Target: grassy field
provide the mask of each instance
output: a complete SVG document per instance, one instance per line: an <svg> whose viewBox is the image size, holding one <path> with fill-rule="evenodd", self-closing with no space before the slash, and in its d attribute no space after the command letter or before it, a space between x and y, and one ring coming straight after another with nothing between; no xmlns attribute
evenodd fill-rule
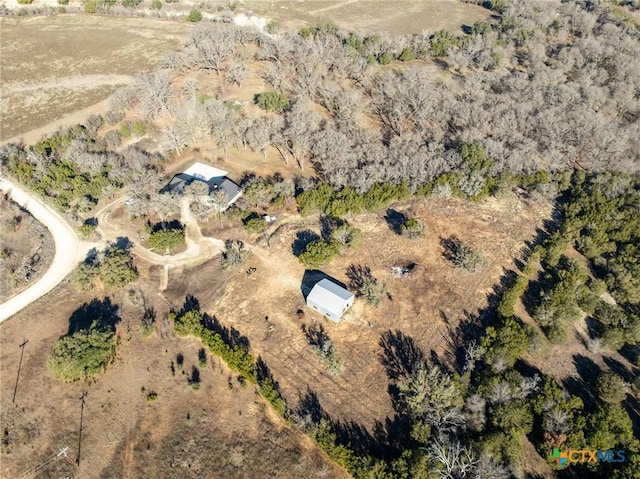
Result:
<svg viewBox="0 0 640 479"><path fill-rule="evenodd" d="M0 477L16 477L40 465L66 445L71 451L69 457L55 463L37 477L130 478L248 478L349 477L321 454L309 439L276 416L250 385L242 385L231 371L216 358L208 356L206 366L200 365L198 357L199 342L194 339L177 339L159 323L156 334L143 339L139 326L142 300L156 304L159 318L166 316L167 304L142 280L131 295L126 290L110 297L122 318L118 326L120 344L118 357L110 370L90 383L66 384L52 377L46 364L54 343L69 327L69 317L78 307L101 293L81 294L65 283L3 325L0 340L0 371L3 385L0 397L2 426L5 433L0 460ZM84 412L79 467L74 464L78 451L78 435L80 423L80 395L88 390ZM12 399L20 356L19 342L27 338L15 403ZM193 390L186 380L194 365L201 373L201 389ZM215 263L199 267L202 276L212 276L219 264ZM182 368L178 367L177 354L185 356ZM146 398L152 391L158 395L153 402Z"/></svg>
<svg viewBox="0 0 640 479"><path fill-rule="evenodd" d="M180 40L191 27L187 22L165 21L148 18L123 18L80 15L55 16L0 19L0 39L2 80L0 104L0 142L21 135L63 118L68 125L82 121L84 115L76 113L104 100L119 87L130 82L136 74L153 68ZM84 113L102 113L109 104L105 103Z"/></svg>
<svg viewBox="0 0 640 479"><path fill-rule="evenodd" d="M275 19L285 25L298 27L316 24L320 22L330 20L349 31L395 35L419 34L444 29L460 34L463 25L470 25L489 16L490 12L480 6L462 3L457 0L405 0L401 1L377 0L323 0L295 1L287 0L274 2L261 0L253 0L247 3L248 8L260 15Z"/></svg>

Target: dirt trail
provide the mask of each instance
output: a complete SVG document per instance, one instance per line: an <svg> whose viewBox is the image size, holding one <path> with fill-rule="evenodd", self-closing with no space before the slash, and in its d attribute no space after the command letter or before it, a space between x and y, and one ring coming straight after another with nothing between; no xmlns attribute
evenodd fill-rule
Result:
<svg viewBox="0 0 640 479"><path fill-rule="evenodd" d="M3 85L5 94L30 92L48 89L90 88L94 88L97 85L107 85L114 86L128 84L132 82L134 78L128 75L108 74L103 74L99 75L90 75L70 76L39 83L23 82L11 83Z"/></svg>
<svg viewBox="0 0 640 479"><path fill-rule="evenodd" d="M76 233L61 215L32 195L9 180L0 178L0 190L9 193L13 200L28 211L49 229L54 239L55 247L55 256L50 268L34 285L0 305L0 322L4 321L49 292L65 278L86 256L90 249L103 247L110 241L120 237L123 233L118 228L109 224L110 211L126 202L128 195L124 194L100 210L96 215L99 227L95 230L102 236L103 242L93 243L80 241ZM186 228L186 239L187 248L184 252L171 256L160 255L137 244L132 247L132 254L154 265L161 265L165 267L161 286L161 290L166 289L168 280L168 267L192 266L203 262L219 254L224 249L224 241L203 236L196 219L190 210L188 198L183 198L181 204L181 219Z"/></svg>
<svg viewBox="0 0 640 479"><path fill-rule="evenodd" d="M0 190L8 193L13 200L31 213L34 217L48 228L53 237L55 245L55 253L53 261L45 274L33 285L0 305L0 322L4 321L49 292L65 278L76 266L80 261L84 260L90 249L100 245L80 241L76 233L68 224L61 215L24 190L8 179L0 178Z"/></svg>
<svg viewBox="0 0 640 479"><path fill-rule="evenodd" d="M110 98L100 102L62 117L43 126L19 135L14 136L5 140L0 141L0 145L12 143L23 143L27 145L33 144L48 136L62 128L83 123L86 119L92 115L103 114L110 110Z"/></svg>
<svg viewBox="0 0 640 479"><path fill-rule="evenodd" d="M186 227L185 241L188 248L183 252L175 255L161 255L145 248L138 244L134 244L131 250L132 254L154 265L158 265L174 267L189 266L203 262L220 253L224 247L224 242L220 240L203 236L197 223L188 206L188 198L183 198L181 206L181 221ZM96 215L98 222L97 232L105 239L114 239L122 236L122 231L117 227L110 224L109 216L113 209L122 205L128 196L124 195L118 199L101 209Z"/></svg>

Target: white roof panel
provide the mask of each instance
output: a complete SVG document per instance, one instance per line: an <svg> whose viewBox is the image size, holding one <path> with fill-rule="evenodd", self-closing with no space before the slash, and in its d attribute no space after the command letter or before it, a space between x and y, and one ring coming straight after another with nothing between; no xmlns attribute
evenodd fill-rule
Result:
<svg viewBox="0 0 640 479"><path fill-rule="evenodd" d="M199 162L195 162L186 170L182 173L208 182L211 178L218 177L222 177L227 175L226 171Z"/></svg>
<svg viewBox="0 0 640 479"><path fill-rule="evenodd" d="M339 285L325 278L318 282L312 289L306 301L311 301L322 306L324 308L337 316L341 315L348 302L354 295L350 292Z"/></svg>

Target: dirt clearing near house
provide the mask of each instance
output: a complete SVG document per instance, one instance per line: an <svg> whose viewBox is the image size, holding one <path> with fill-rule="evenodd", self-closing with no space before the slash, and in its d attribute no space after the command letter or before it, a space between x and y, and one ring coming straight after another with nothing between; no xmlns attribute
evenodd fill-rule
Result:
<svg viewBox="0 0 640 479"><path fill-rule="evenodd" d="M187 22L140 18L102 17L84 15L60 15L56 16L0 19L0 40L2 80L0 106L0 142L41 127L72 113L103 101L119 87L132 81L135 75L154 68L167 52L180 43L191 26ZM83 118L70 119L69 123L80 122ZM104 103L100 106L106 111L108 104ZM85 113L104 113L97 110Z"/></svg>
<svg viewBox="0 0 640 479"><path fill-rule="evenodd" d="M434 32L443 29L459 34L463 25L471 26L477 21L487 18L492 12L477 5L463 3L458 0L406 0L402 1L352 0L273 1L254 0L246 5L256 13L272 18L287 26L300 27L307 25L312 25L329 20L334 22L347 31L356 31L368 34L376 33L394 35L421 34L425 31Z"/></svg>

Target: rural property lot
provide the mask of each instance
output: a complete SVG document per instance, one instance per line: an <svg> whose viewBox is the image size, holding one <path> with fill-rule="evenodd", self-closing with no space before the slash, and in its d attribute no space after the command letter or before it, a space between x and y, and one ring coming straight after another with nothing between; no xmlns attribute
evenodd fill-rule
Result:
<svg viewBox="0 0 640 479"><path fill-rule="evenodd" d="M117 328L121 343L115 364L105 373L89 383L67 384L53 377L46 364L55 342L69 328L69 317L84 303L104 298L104 292L79 293L67 282L2 325L0 340L1 410L0 422L5 433L0 462L0 477L18 477L41 464L66 445L71 449L70 458L56 462L38 478L162 478L167 479L204 478L283 478L318 477L347 478L347 474L329 461L303 433L292 428L273 412L251 385L242 385L237 378L217 357L208 356L206 366L199 366L198 351L202 343L192 338L178 339L168 330L159 325L157 334L143 339L139 329L142 301L156 305L159 319L166 316L167 306L143 279L131 294L124 290L109 298L122 318ZM84 412L80 468L75 466L80 418L80 395L88 390ZM19 343L26 338L30 341L26 345L15 403L12 399L20 355ZM193 390L186 380L194 365L200 369L201 389ZM215 258L213 264L200 266L201 274L213 277L220 262ZM185 355L183 368L177 366L178 353ZM148 401L147 394L157 392L157 400Z"/></svg>
<svg viewBox="0 0 640 479"><path fill-rule="evenodd" d="M167 52L179 44L192 25L187 22L139 18L103 17L83 15L60 15L56 16L0 19L0 40L2 80L0 102L0 141L5 141L44 126L65 116L67 126L79 122L88 114L103 113L108 107L107 101L80 116L73 113L103 101L119 87L132 81L136 74L154 68ZM37 141L40 135L27 140Z"/></svg>
<svg viewBox="0 0 640 479"><path fill-rule="evenodd" d="M463 3L458 0L405 0L401 1L379 0L351 0L271 1L255 0L246 5L257 14L272 18L288 26L298 26L310 25L329 20L334 22L347 31L356 31L368 34L374 33L396 35L421 34L426 31L431 33L443 29L459 34L463 25L471 26L477 21L488 18L491 12L477 5Z"/></svg>
<svg viewBox="0 0 640 479"><path fill-rule="evenodd" d="M366 307L360 299L340 324L334 324L305 307L300 283L306 270L292 254L292 245L301 231L310 230L320 233L316 215L285 224L271 237L271 249L254 248L254 255L241 270L231 273L219 272L228 278L224 289L216 292L210 287L198 287L197 277L205 278L197 269L171 273L166 297L176 304L187 292L196 295L203 309L215 316L226 326L232 326L249 338L254 354L263 356L293 407L308 389L317 393L321 405L335 419L354 421L369 428L392 413L390 398L384 386L389 382L379 356L383 351L378 343L385 332L398 330L414 339L427 356L433 351L446 361L448 330L486 306L488 294L508 269L514 268L512 258L519 256L526 241L533 240L544 219L550 216L550 204L525 201L512 196L500 200L494 199L472 204L458 199L418 199L393 205L392 209L420 219L428 227L426 238L415 241L401 237L391 230L385 218L388 212L360 215L348 220L363 231L363 245L359 248L319 269L347 284L345 272L351 263L366 265L379 280L387 283L391 299L385 299L379 308ZM454 267L443 256L441 239L456 235L465 243L483 251L487 260L487 267L475 274ZM331 374L309 346L301 328L302 323L309 327L316 323L323 326L344 362L344 370L338 375ZM391 266L412 262L418 265L414 274L407 278L392 278ZM299 308L306 309L306 316L302 322L295 314ZM177 287L189 277L191 290ZM254 266L257 270L249 276L244 271Z"/></svg>

